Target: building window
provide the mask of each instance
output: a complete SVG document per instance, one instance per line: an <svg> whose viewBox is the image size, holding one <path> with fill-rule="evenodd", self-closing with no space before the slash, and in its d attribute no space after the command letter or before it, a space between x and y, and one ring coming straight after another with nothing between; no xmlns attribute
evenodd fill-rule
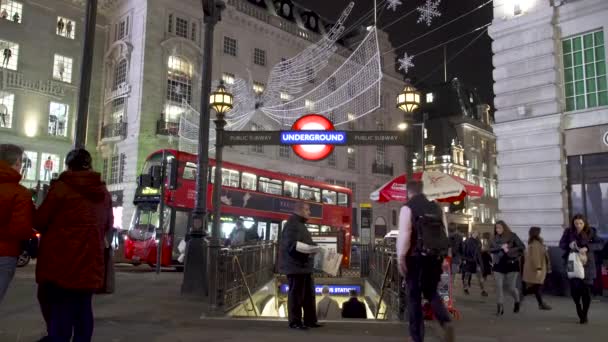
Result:
<svg viewBox="0 0 608 342"><path fill-rule="evenodd" d="M2 50L3 56L1 67L12 70L17 70L18 65L19 49L19 45L15 43L7 41L0 40L0 50Z"/></svg>
<svg viewBox="0 0 608 342"><path fill-rule="evenodd" d="M75 21L72 20L64 17L58 17L57 20L56 30L56 34L63 37L71 39L75 39Z"/></svg>
<svg viewBox="0 0 608 342"><path fill-rule="evenodd" d="M606 176L608 173L608 153L597 153L595 154L569 156L567 165L568 171L567 177L569 193L569 201L570 215L581 213L588 219L589 226L597 228L599 234L603 235L608 234L608 205L606 205L606 194L608 194L608 179Z"/></svg>
<svg viewBox="0 0 608 342"><path fill-rule="evenodd" d="M25 180L36 180L36 170L38 155L38 153L33 151L24 151L22 162L21 173Z"/></svg>
<svg viewBox="0 0 608 342"><path fill-rule="evenodd" d="M266 51L261 49L255 48L254 51L254 59L253 57L254 64L260 65L261 66L265 66L266 64Z"/></svg>
<svg viewBox="0 0 608 342"><path fill-rule="evenodd" d="M336 156L334 152L333 152L327 157L328 165L334 167L336 166Z"/></svg>
<svg viewBox="0 0 608 342"><path fill-rule="evenodd" d="M169 14L168 19L168 26L167 31L170 33L172 33L173 29L173 14Z"/></svg>
<svg viewBox="0 0 608 342"><path fill-rule="evenodd" d="M478 170L479 166L478 163L478 159L476 155L473 155L471 159L471 166L473 170Z"/></svg>
<svg viewBox="0 0 608 342"><path fill-rule="evenodd" d="M252 151L256 153L264 153L264 146L262 145L253 145L252 147ZM263 127L257 124L252 124L252 130L255 131L260 131L264 130Z"/></svg>
<svg viewBox="0 0 608 342"><path fill-rule="evenodd" d="M348 147L347 150L347 165L348 169L352 169L352 170L356 169L356 152L354 148L350 147Z"/></svg>
<svg viewBox="0 0 608 342"><path fill-rule="evenodd" d="M103 158L103 163L101 172L101 176L103 181L106 182L108 181L107 176L108 165L109 163L108 158Z"/></svg>
<svg viewBox="0 0 608 342"><path fill-rule="evenodd" d="M385 165L386 163L386 157L385 159L386 151L386 146L384 145L377 145L376 147L376 151L375 158L376 164L381 165Z"/></svg>
<svg viewBox="0 0 608 342"><path fill-rule="evenodd" d="M481 149L484 150L486 149L486 140L482 139L480 139Z"/></svg>
<svg viewBox="0 0 608 342"><path fill-rule="evenodd" d="M192 99L193 69L192 65L186 60L180 57L174 56L169 56L168 61L167 94L165 108L165 121L170 122L178 122L180 116L184 111L182 100L184 100L188 103L191 103Z"/></svg>
<svg viewBox="0 0 608 342"><path fill-rule="evenodd" d="M121 153L120 155L120 159L119 172L118 181L119 183L123 183L124 182L124 178L126 162L126 155L125 153Z"/></svg>
<svg viewBox="0 0 608 342"><path fill-rule="evenodd" d="M292 96L289 94L284 92L280 92L280 96L281 100L285 101L289 101L292 100Z"/></svg>
<svg viewBox="0 0 608 342"><path fill-rule="evenodd" d="M109 184L116 184L118 183L118 179L119 173L118 175L119 167L119 155L113 155L111 159L110 170L110 179L108 183Z"/></svg>
<svg viewBox="0 0 608 342"><path fill-rule="evenodd" d="M175 34L180 37L187 38L188 38L188 21L179 17L176 17Z"/></svg>
<svg viewBox="0 0 608 342"><path fill-rule="evenodd" d="M127 61L126 59L122 59L117 65L115 68L114 73L114 80L112 89L114 90L118 89L118 88L121 84L126 83L127 73Z"/></svg>
<svg viewBox="0 0 608 342"><path fill-rule="evenodd" d="M59 173L60 164L60 160L59 155L46 153L42 153L42 158L40 166L40 175L41 181L50 181L55 173Z"/></svg>
<svg viewBox="0 0 608 342"><path fill-rule="evenodd" d="M21 23L23 6L22 4L16 1L8 0L2 0L0 4L0 18L3 19L12 21L16 23Z"/></svg>
<svg viewBox="0 0 608 342"><path fill-rule="evenodd" d="M487 164L484 162L482 162L482 172L485 172L483 173L487 172Z"/></svg>
<svg viewBox="0 0 608 342"><path fill-rule="evenodd" d="M191 25L191 39L194 41L196 41L197 33L197 27L196 23L193 22Z"/></svg>
<svg viewBox="0 0 608 342"><path fill-rule="evenodd" d="M119 22L116 35L115 40L119 40L124 38L128 35L129 25L129 18L127 17L125 18Z"/></svg>
<svg viewBox="0 0 608 342"><path fill-rule="evenodd" d="M286 158L286 159L290 158L291 154L291 146L285 145L281 145L279 148L279 156L282 158Z"/></svg>
<svg viewBox="0 0 608 342"><path fill-rule="evenodd" d="M237 57L237 40L229 37L224 36L224 54L225 54Z"/></svg>
<svg viewBox="0 0 608 342"><path fill-rule="evenodd" d="M265 84L263 83L254 81L253 84L253 89L255 93L259 95L263 93L265 89Z"/></svg>
<svg viewBox="0 0 608 342"><path fill-rule="evenodd" d="M58 136L67 137L67 131L69 111L69 105L55 102L51 102L49 111L48 134L52 136Z"/></svg>
<svg viewBox="0 0 608 342"><path fill-rule="evenodd" d="M426 96L426 103L433 103L434 99L434 94L432 93L427 93Z"/></svg>
<svg viewBox="0 0 608 342"><path fill-rule="evenodd" d="M355 120L356 118L354 114L350 113L347 114L348 124L348 129L350 130L354 130L356 127Z"/></svg>
<svg viewBox="0 0 608 342"><path fill-rule="evenodd" d="M2 91L0 91L0 128L12 128L12 122L14 106L14 94Z"/></svg>
<svg viewBox="0 0 608 342"><path fill-rule="evenodd" d="M228 85L233 85L235 82L235 75L230 73L223 73L222 75L222 79L225 84Z"/></svg>
<svg viewBox="0 0 608 342"><path fill-rule="evenodd" d="M110 122L113 123L120 123L124 122L125 107L126 99L127 98L122 97L116 99L112 101L110 109Z"/></svg>
<svg viewBox="0 0 608 342"><path fill-rule="evenodd" d="M608 93L606 73L606 63L603 30L593 32L563 40L562 44L563 52L564 75L566 102L566 111L571 111L600 106L608 105Z"/></svg>
<svg viewBox="0 0 608 342"><path fill-rule="evenodd" d="M54 62L53 75L54 79L64 82L68 83L72 83L72 72L73 60L74 59L56 54L54 56Z"/></svg>
<svg viewBox="0 0 608 342"><path fill-rule="evenodd" d="M346 183L346 187L350 189L351 189L352 193L352 197L355 198L356 198L356 184L355 182L347 181Z"/></svg>

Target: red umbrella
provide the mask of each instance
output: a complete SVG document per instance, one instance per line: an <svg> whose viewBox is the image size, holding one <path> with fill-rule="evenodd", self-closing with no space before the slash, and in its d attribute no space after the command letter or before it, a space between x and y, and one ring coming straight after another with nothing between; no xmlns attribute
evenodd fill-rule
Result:
<svg viewBox="0 0 608 342"><path fill-rule="evenodd" d="M426 171L413 174L413 180L423 180L425 194L429 199L441 202L454 202L463 200L465 196L474 197L482 197L485 190L481 187L469 182L462 178L436 171ZM406 191L405 187L406 179L406 175L400 175L382 186L370 195L370 199L374 201L381 202L397 201L402 202L406 202Z"/></svg>

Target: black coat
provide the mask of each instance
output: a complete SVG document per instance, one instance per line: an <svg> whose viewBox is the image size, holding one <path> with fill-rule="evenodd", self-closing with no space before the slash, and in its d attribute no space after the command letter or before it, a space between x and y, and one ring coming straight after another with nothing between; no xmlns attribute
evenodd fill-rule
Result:
<svg viewBox="0 0 608 342"><path fill-rule="evenodd" d="M490 250L493 256L494 267L494 271L501 273L519 272L521 259L525 250L525 246L518 236L514 233L511 232L510 234L496 235L492 243ZM506 244L510 247L508 253L503 252L501 245Z"/></svg>
<svg viewBox="0 0 608 342"><path fill-rule="evenodd" d="M349 301L343 303L342 312L342 317L344 318L367 319L367 314L365 305L356 298L350 298Z"/></svg>
<svg viewBox="0 0 608 342"><path fill-rule="evenodd" d="M478 266L482 267L483 265L481 254L481 242L477 239L471 237L467 239L464 243L462 258L463 264L463 272L476 273L477 267Z"/></svg>
<svg viewBox="0 0 608 342"><path fill-rule="evenodd" d="M589 236L584 237L580 234L577 234L575 228L567 228L564 232L559 244L560 248L564 250L564 258L566 263L570 252L570 248L569 246L571 242L576 241L578 248L586 247L588 250L587 256L589 261L584 265L585 281L586 283L591 285L597 276L597 272L595 262L595 252L601 251L603 247L603 242L597 235L596 228L591 228Z"/></svg>
<svg viewBox="0 0 608 342"><path fill-rule="evenodd" d="M300 242L311 245L314 245L311 235L305 224L306 220L298 215L293 214L289 219L285 225L281 236L280 247L279 271L283 274L287 275L302 274L311 274L313 271L314 255L310 254L301 253L296 250L296 243Z"/></svg>

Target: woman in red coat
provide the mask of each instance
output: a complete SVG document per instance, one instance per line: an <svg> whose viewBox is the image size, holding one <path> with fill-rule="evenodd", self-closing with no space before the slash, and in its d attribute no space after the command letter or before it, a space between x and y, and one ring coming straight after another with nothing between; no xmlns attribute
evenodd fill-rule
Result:
<svg viewBox="0 0 608 342"><path fill-rule="evenodd" d="M85 149L77 149L70 152L66 158L67 171L62 173L58 179L52 182L47 196L35 215L35 228L42 233L36 271L36 280L39 285L42 312L46 319L50 341L68 341L74 336L74 341L90 341L93 331L92 294L103 286L104 274L104 235L111 227L113 222L111 198L99 173L91 171L91 155Z"/></svg>

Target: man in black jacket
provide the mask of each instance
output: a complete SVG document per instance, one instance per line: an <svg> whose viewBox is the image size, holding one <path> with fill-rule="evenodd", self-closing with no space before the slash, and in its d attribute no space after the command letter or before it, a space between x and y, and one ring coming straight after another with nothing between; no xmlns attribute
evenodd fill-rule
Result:
<svg viewBox="0 0 608 342"><path fill-rule="evenodd" d="M314 245L311 235L306 226L305 223L310 216L310 205L304 202L297 202L293 214L284 226L280 243L280 258L279 262L280 272L287 275L289 288L288 297L288 308L289 328L296 329L316 328L321 326L317 323L315 295L314 286L312 278L313 266L314 261L312 255L318 252L320 248ZM304 319L302 322L302 310L304 313Z"/></svg>
<svg viewBox="0 0 608 342"><path fill-rule="evenodd" d="M366 319L367 317L366 307L362 302L358 300L357 295L357 290L349 290L350 297L349 301L348 301L343 304L342 311L342 317L345 318Z"/></svg>

